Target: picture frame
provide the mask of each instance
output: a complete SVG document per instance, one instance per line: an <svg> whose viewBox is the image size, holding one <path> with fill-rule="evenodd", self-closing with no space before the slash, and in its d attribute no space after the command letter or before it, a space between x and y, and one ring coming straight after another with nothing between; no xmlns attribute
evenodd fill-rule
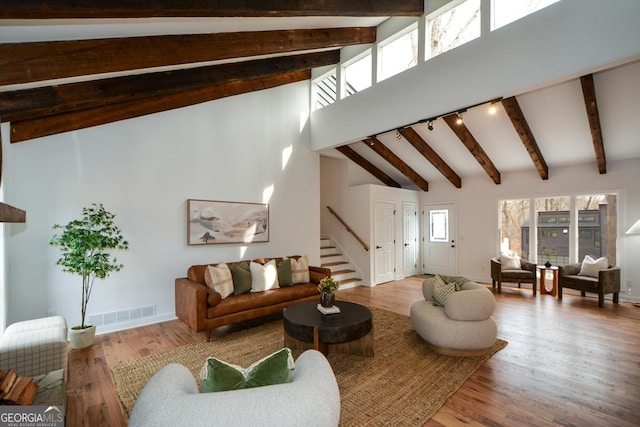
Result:
<svg viewBox="0 0 640 427"><path fill-rule="evenodd" d="M218 201L195 199L187 199L187 245L234 244L240 243L244 244L265 242L269 241L269 204L242 202Z"/></svg>

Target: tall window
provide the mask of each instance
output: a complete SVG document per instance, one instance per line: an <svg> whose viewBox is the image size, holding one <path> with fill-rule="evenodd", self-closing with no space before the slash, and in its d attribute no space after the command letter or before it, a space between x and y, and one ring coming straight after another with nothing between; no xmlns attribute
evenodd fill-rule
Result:
<svg viewBox="0 0 640 427"><path fill-rule="evenodd" d="M578 261L582 261L587 254L595 259L602 257L607 257L610 263L616 264L616 247L617 223L616 219L617 213L616 204L617 198L615 194L600 194L596 195L580 196L576 198L576 202L578 210Z"/></svg>
<svg viewBox="0 0 640 427"><path fill-rule="evenodd" d="M335 69L330 73L321 77L314 82L314 104L316 110L333 103L337 100L337 82L336 73Z"/></svg>
<svg viewBox="0 0 640 427"><path fill-rule="evenodd" d="M480 36L481 29L480 14L480 0L466 0L453 8L435 16L427 21L427 27L426 58L430 58L455 48Z"/></svg>
<svg viewBox="0 0 640 427"><path fill-rule="evenodd" d="M595 259L606 256L611 264L616 263L617 214L617 196L613 194L598 194L596 195L587 195L499 201L500 215L500 241L501 251L511 250L526 259L535 260L540 264L548 261L555 265L562 265L574 262L581 262L587 254ZM530 218L530 205L534 205L535 221Z"/></svg>
<svg viewBox="0 0 640 427"><path fill-rule="evenodd" d="M372 82L372 56L369 50L365 55L345 65L344 70L345 81L344 96L346 97L361 91L371 86Z"/></svg>
<svg viewBox="0 0 640 427"><path fill-rule="evenodd" d="M511 251L517 253L521 258L529 259L529 229L528 227L530 219L530 200L526 199L520 200L508 200L500 201L500 232L501 252L506 252Z"/></svg>
<svg viewBox="0 0 640 427"><path fill-rule="evenodd" d="M380 44L378 58L379 66L378 81L383 80L417 65L418 57L418 32L417 25L412 25L406 33L401 33L393 38Z"/></svg>
<svg viewBox="0 0 640 427"><path fill-rule="evenodd" d="M537 215L537 227L538 231L537 250L537 259L540 264L548 261L555 265L564 264L569 263L570 255L570 246L569 231L571 223L570 220L570 209L571 201L569 197L536 198L535 203Z"/></svg>
<svg viewBox="0 0 640 427"><path fill-rule="evenodd" d="M493 0L492 9L492 29L496 29L506 25L528 15L559 1L560 0Z"/></svg>

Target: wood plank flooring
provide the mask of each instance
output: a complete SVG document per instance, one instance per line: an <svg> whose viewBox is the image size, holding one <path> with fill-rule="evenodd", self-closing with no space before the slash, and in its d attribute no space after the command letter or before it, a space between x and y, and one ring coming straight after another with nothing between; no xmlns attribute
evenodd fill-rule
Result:
<svg viewBox="0 0 640 427"><path fill-rule="evenodd" d="M497 306L494 316L499 328L499 337L510 344L481 366L478 370L424 426L432 426L608 426L637 426L640 419L640 309L628 303L614 304L608 299L604 308L597 308L597 298L565 295L562 302L549 295L533 297L530 289L520 289L503 286L503 294L496 294ZM67 426L126 426L127 418L118 401L110 371L111 366L170 348L204 340L203 334L194 334L178 320L97 336L94 346L83 350L71 350L69 357L67 419ZM339 291L338 298L390 310L408 316L411 304L422 298L420 278L409 278L371 288L360 287ZM238 326L219 330L218 334L230 333Z"/></svg>

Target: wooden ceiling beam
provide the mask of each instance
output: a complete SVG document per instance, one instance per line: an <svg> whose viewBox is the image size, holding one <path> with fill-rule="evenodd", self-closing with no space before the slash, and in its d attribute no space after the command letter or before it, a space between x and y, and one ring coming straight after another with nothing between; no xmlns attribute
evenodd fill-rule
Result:
<svg viewBox="0 0 640 427"><path fill-rule="evenodd" d="M495 184L500 184L501 178L500 173L491 160L468 129L463 123L459 124L456 123L457 118L457 114L450 114L450 115L443 117L443 119L483 168Z"/></svg>
<svg viewBox="0 0 640 427"><path fill-rule="evenodd" d="M345 146L336 147L336 150L345 155L349 159L364 169L386 185L390 187L400 188L402 186L367 160L350 147L345 145Z"/></svg>
<svg viewBox="0 0 640 427"><path fill-rule="evenodd" d="M502 104L506 112L510 119L513 126L520 138L530 156L533 163L542 179L547 180L549 176L548 171L548 167L544 158L534 137L526 119L515 97L511 97L502 100Z"/></svg>
<svg viewBox="0 0 640 427"><path fill-rule="evenodd" d="M203 89L245 79L254 79L289 72L309 69L320 66L335 64L340 60L339 50L330 51L257 60L163 72L135 75L15 91L0 92L0 121L5 122L12 122L106 106L149 98L166 96L185 91Z"/></svg>
<svg viewBox="0 0 640 427"><path fill-rule="evenodd" d="M141 18L164 17L279 17L302 16L421 16L424 11L424 0L349 0L263 0L257 1L235 0L183 0L179 1L171 0L138 1L124 0L3 0L0 4L0 19L47 19L78 18Z"/></svg>
<svg viewBox="0 0 640 427"><path fill-rule="evenodd" d="M428 191L428 182L394 153L389 149L376 137L370 137L365 140L361 141L389 163L413 182L424 191Z"/></svg>
<svg viewBox="0 0 640 427"><path fill-rule="evenodd" d="M580 80L582 88L583 96L592 137L599 173L602 174L606 174L606 159L600 122L596 98L595 87L592 73L581 77Z"/></svg>
<svg viewBox="0 0 640 427"><path fill-rule="evenodd" d="M40 137L76 130L178 108L254 91L262 90L310 79L311 75L311 70L303 70L287 73L241 81L235 81L221 85L180 92L171 95L144 99L121 104L116 104L103 107L11 123L11 144Z"/></svg>
<svg viewBox="0 0 640 427"><path fill-rule="evenodd" d="M461 178L453 170L429 145L412 127L408 127L400 130L400 132L405 139L421 154L444 176L457 188L462 188Z"/></svg>
<svg viewBox="0 0 640 427"><path fill-rule="evenodd" d="M350 28L301 29L297 30L178 35L82 40L0 44L0 86L71 77L211 61L317 49L336 48L348 45L366 44L376 42L376 27L355 27Z"/></svg>

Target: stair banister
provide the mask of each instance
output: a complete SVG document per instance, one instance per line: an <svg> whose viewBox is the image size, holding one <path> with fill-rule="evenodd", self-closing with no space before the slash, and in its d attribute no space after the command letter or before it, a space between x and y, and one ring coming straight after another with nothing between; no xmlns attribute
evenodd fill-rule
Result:
<svg viewBox="0 0 640 427"><path fill-rule="evenodd" d="M363 241L339 215L329 206L327 206L327 207L331 214L335 216L342 225L346 228L347 232L348 232L354 236L356 240L360 243L365 250L366 251L370 250L369 249L368 245Z"/></svg>

